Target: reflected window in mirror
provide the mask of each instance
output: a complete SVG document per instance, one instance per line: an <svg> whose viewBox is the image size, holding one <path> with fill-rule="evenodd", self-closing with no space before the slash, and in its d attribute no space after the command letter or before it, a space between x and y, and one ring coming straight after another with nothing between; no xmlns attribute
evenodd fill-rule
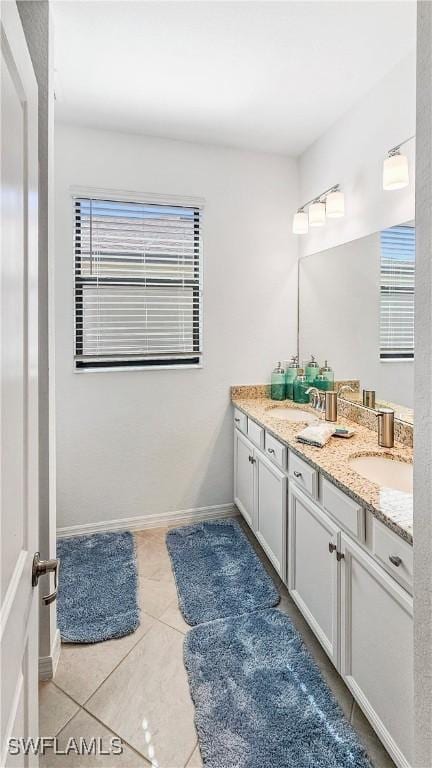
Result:
<svg viewBox="0 0 432 768"><path fill-rule="evenodd" d="M415 226L404 225L392 227L382 231L380 235L381 256L380 261L380 360L410 360L414 358L414 297L415 275Z"/></svg>

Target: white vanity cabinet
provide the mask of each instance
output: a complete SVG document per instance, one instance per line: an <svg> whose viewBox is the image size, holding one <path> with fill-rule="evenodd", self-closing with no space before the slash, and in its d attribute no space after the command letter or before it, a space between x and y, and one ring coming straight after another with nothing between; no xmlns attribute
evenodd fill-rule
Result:
<svg viewBox="0 0 432 768"><path fill-rule="evenodd" d="M340 541L341 565L341 653L340 672L344 680L398 766L409 768L413 759L413 607L412 598L367 553L343 533Z"/></svg>
<svg viewBox="0 0 432 768"><path fill-rule="evenodd" d="M337 553L339 540L339 528L318 506L292 483L289 494L288 555L288 586L291 596L303 614L334 664L338 666L339 643L338 639L339 623L338 611L339 607L339 586Z"/></svg>
<svg viewBox="0 0 432 768"><path fill-rule="evenodd" d="M364 507L308 462L251 419L237 410L235 416L235 502L282 579L287 583L290 594L399 768L411 768L413 757L413 654L412 547L377 519L368 517Z"/></svg>
<svg viewBox="0 0 432 768"><path fill-rule="evenodd" d="M236 428L234 439L234 455L235 459L234 476L234 501L242 515L255 534L274 567L284 581L286 577L286 529L287 507L287 486L288 480L286 474L270 461L262 451L255 447L249 439Z"/></svg>
<svg viewBox="0 0 432 768"><path fill-rule="evenodd" d="M236 428L234 431L234 460L235 464L234 471L234 501L249 526L255 531L254 500L254 446L244 434Z"/></svg>
<svg viewBox="0 0 432 768"><path fill-rule="evenodd" d="M255 479L256 501L256 535L266 553L279 575L285 579L286 565L286 539L287 485L288 481L286 475L275 466L260 452L256 450Z"/></svg>

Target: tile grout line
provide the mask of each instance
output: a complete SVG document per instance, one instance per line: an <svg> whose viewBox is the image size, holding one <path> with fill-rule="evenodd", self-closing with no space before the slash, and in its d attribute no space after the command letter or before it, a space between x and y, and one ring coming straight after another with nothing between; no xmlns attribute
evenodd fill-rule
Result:
<svg viewBox="0 0 432 768"><path fill-rule="evenodd" d="M124 744L143 760L150 766L153 766L153 763L148 760L145 756L134 747L122 736L118 732L114 730L92 712L82 705L80 708L83 711L88 715L95 720L112 734L121 740L122 744Z"/></svg>
<svg viewBox="0 0 432 768"><path fill-rule="evenodd" d="M191 753L190 754L187 759L185 765L184 763L184 768L188 768L188 765L196 749L199 745L198 740L198 738L197 738Z"/></svg>

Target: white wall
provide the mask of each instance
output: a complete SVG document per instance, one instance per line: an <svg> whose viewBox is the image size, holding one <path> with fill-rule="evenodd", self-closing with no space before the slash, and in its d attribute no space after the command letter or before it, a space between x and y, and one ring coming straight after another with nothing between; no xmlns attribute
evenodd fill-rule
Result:
<svg viewBox="0 0 432 768"><path fill-rule="evenodd" d="M345 218L329 221L326 226L310 230L308 235L299 236L301 254L308 254L327 249L394 225L414 219L414 174L415 142L410 142L404 149L410 160L411 180L409 187L399 191L387 192L382 189L382 164L388 150L398 143L415 134L415 92L416 72L415 52L403 60L361 100L312 145L299 159L299 206L336 183L340 183L345 194L346 208Z"/></svg>
<svg viewBox="0 0 432 768"><path fill-rule="evenodd" d="M299 332L301 360L308 358L312 352L320 361L327 358L332 366L338 379L360 379L362 387L376 390L378 398L412 408L414 397L414 361L392 362L381 362L379 358L380 340L380 234L374 234L328 250L300 259L300 314Z"/></svg>
<svg viewBox="0 0 432 768"><path fill-rule="evenodd" d="M288 158L60 125L56 125L56 339L58 527L228 503L233 499L232 417L228 392L231 384L266 382L276 360L292 355L296 345L296 270L297 244L291 233L291 212L297 201L296 163ZM204 196L204 369L198 370L73 373L72 206L69 187L77 185L157 193Z"/></svg>

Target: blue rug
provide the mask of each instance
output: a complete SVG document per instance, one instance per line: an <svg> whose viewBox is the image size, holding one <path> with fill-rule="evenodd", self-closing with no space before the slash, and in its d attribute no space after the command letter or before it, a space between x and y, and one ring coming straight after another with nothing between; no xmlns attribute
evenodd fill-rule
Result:
<svg viewBox="0 0 432 768"><path fill-rule="evenodd" d="M170 530L166 537L167 547L172 561L177 587L180 609L187 623L194 625L277 605L280 599L279 593L256 553L237 522L232 520L207 522Z"/></svg>
<svg viewBox="0 0 432 768"><path fill-rule="evenodd" d="M63 642L80 643L93 643L130 634L139 627L139 610L137 600L137 572L135 550L133 537L130 532L98 534L61 539L57 543L57 554L60 559L59 588L57 603L58 624Z"/></svg>
<svg viewBox="0 0 432 768"><path fill-rule="evenodd" d="M184 655L193 700L196 708L195 718L204 768L372 768L353 728L349 724L288 616L277 610L271 610L225 619L191 629L185 638Z"/></svg>

